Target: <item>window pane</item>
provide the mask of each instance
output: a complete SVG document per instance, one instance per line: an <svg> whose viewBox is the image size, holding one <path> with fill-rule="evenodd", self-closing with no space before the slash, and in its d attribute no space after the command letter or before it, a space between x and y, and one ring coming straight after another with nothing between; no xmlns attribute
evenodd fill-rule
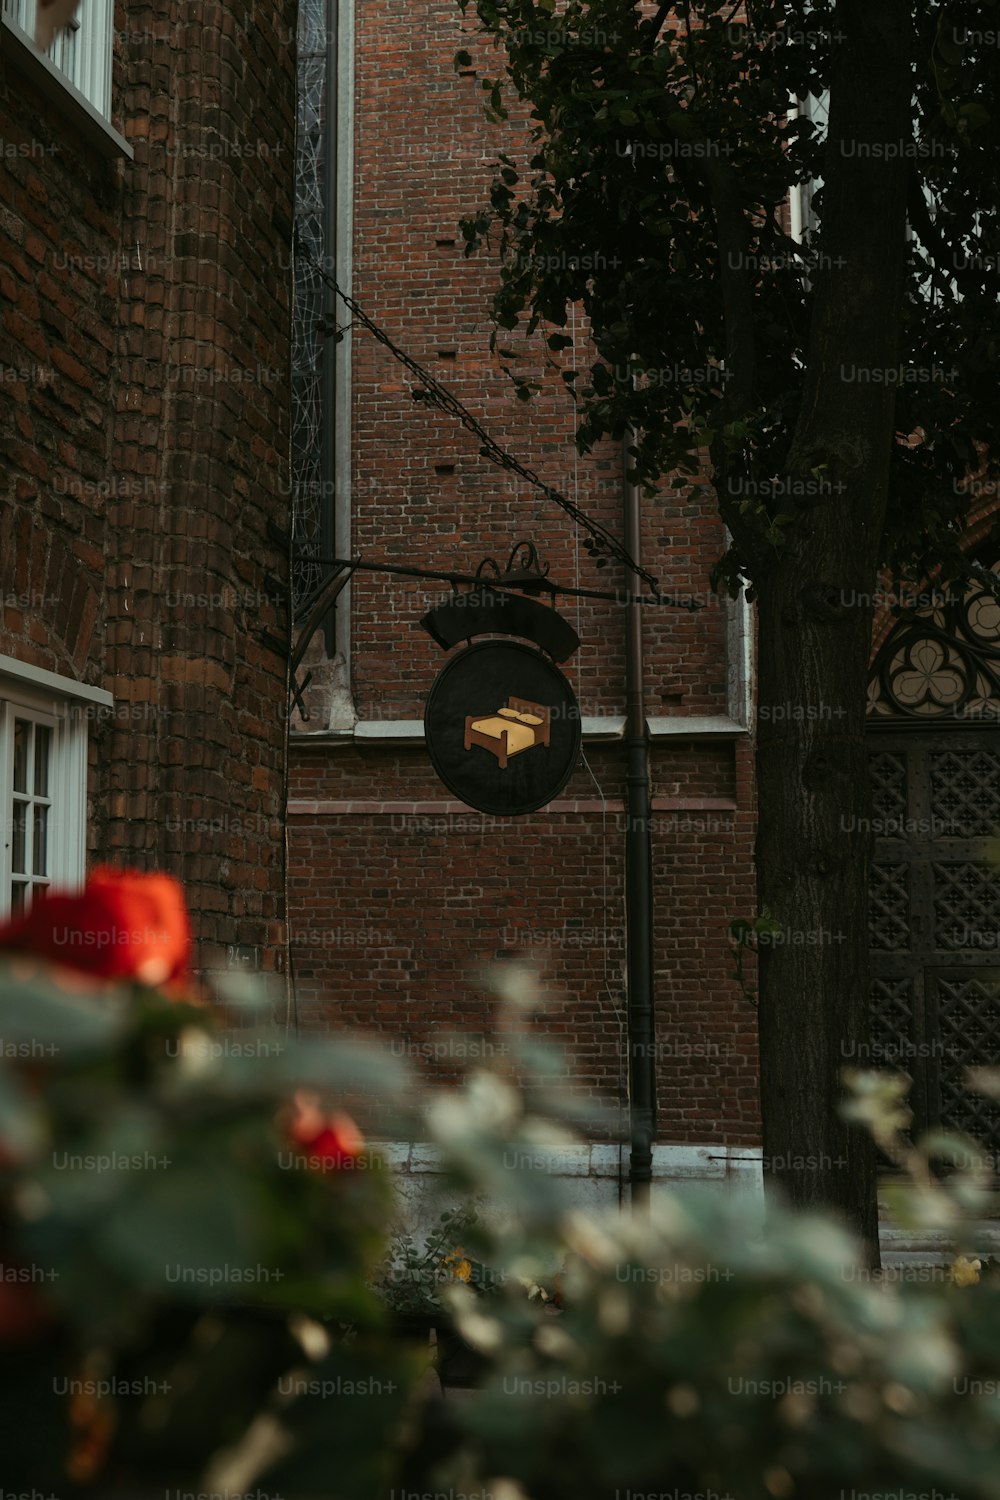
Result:
<svg viewBox="0 0 1000 1500"><path fill-rule="evenodd" d="M44 876L48 874L48 836L47 829L48 807L43 805L35 804L33 811L33 868L32 873L36 876Z"/></svg>
<svg viewBox="0 0 1000 1500"><path fill-rule="evenodd" d="M51 740L51 728L36 724L35 729L34 764L34 792L36 796L49 797L49 767Z"/></svg>
<svg viewBox="0 0 1000 1500"><path fill-rule="evenodd" d="M30 0L4 0L3 9L5 14L9 14L16 24L29 33L29 35L33 33L33 15L28 13L31 9Z"/></svg>
<svg viewBox="0 0 1000 1500"><path fill-rule="evenodd" d="M18 916L24 911L25 905L26 884L13 882L11 888L11 908L12 916Z"/></svg>
<svg viewBox="0 0 1000 1500"><path fill-rule="evenodd" d="M49 55L56 67L72 80L76 77L77 37L77 31L68 28L61 31L51 46Z"/></svg>
<svg viewBox="0 0 1000 1500"><path fill-rule="evenodd" d="M26 873L25 859L26 845L26 824L29 803L15 801L13 805L12 830L12 873L19 874Z"/></svg>
<svg viewBox="0 0 1000 1500"><path fill-rule="evenodd" d="M31 722L15 718L14 731L14 773L13 786L15 791L28 792L27 771L30 746Z"/></svg>

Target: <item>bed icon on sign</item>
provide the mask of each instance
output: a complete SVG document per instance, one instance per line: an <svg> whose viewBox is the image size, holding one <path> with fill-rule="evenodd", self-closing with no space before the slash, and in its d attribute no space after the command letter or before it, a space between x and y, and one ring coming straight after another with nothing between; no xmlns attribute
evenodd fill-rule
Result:
<svg viewBox="0 0 1000 1500"><path fill-rule="evenodd" d="M510 759L536 746L548 747L550 742L550 708L531 701L510 696L507 705L488 716L467 715L465 719L464 748L466 752L477 745L495 756L501 770L505 770Z"/></svg>

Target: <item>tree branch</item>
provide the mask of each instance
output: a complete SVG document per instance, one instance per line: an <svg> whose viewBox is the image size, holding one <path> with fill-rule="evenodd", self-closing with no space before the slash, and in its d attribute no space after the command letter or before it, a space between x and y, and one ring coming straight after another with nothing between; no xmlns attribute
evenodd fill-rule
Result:
<svg viewBox="0 0 1000 1500"><path fill-rule="evenodd" d="M651 19L651 30L647 38L644 42L644 50L652 51L665 21L673 7L673 0L668 3L661 4L656 13Z"/></svg>
<svg viewBox="0 0 1000 1500"><path fill-rule="evenodd" d="M930 215L919 177L915 168L910 172L907 193L907 207L910 223L932 262L932 276L937 272L954 281L966 296L977 297L982 294L984 285L990 281L989 268L983 265L978 272L972 267L956 267L952 248L938 229Z"/></svg>
<svg viewBox="0 0 1000 1500"><path fill-rule="evenodd" d="M729 379L720 405L719 420L720 432L710 446L716 490L722 515L735 540L756 568L762 567L767 553L756 530L747 522L731 491L732 465L729 447L721 430L728 423L750 412L755 398L757 363L754 284L748 268L748 230L736 175L728 165L709 156L704 159L704 172L716 223L725 337L725 366Z"/></svg>

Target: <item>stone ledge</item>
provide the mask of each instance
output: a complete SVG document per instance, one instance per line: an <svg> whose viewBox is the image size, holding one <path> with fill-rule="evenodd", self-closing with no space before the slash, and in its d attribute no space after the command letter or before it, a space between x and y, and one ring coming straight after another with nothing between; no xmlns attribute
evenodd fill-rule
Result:
<svg viewBox="0 0 1000 1500"><path fill-rule="evenodd" d="M760 1184L760 1155L754 1148L707 1145L678 1145L660 1144L654 1147L653 1158L654 1179L657 1183L738 1180L743 1184ZM628 1171L629 1143L590 1143L554 1146L530 1143L518 1143L510 1148L537 1169L562 1177L617 1178ZM442 1171L440 1148L429 1142L371 1141L372 1148L384 1156L393 1168L405 1174L438 1174Z"/></svg>

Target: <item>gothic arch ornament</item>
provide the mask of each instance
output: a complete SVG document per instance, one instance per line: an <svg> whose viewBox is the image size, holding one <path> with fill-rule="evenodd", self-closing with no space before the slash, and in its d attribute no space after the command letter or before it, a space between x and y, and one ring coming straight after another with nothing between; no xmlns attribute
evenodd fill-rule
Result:
<svg viewBox="0 0 1000 1500"><path fill-rule="evenodd" d="M988 570L996 582L996 592L985 578L972 582L962 594L933 592L918 596L919 607L903 614L875 655L869 678L869 712L870 720L899 719L927 721L1000 719L1000 560Z"/></svg>

